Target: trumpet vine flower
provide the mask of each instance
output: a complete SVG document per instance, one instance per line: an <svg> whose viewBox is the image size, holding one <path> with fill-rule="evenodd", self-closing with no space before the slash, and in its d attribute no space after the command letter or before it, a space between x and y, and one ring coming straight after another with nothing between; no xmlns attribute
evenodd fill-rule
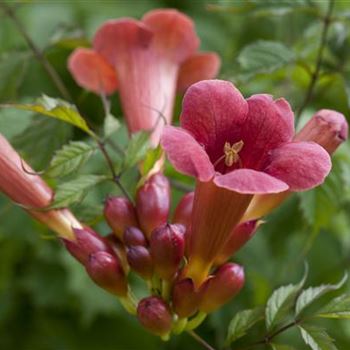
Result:
<svg viewBox="0 0 350 350"><path fill-rule="evenodd" d="M142 130L152 131L151 142L157 146L164 123L171 123L176 89L182 91L197 80L214 78L218 72L220 64L219 58L216 54L197 52L200 41L196 34L193 22L189 17L175 10L169 9L160 9L147 12L141 20L126 18L106 21L98 30L93 38L93 49L83 49L79 48L73 52L69 60L68 66L73 76L79 85L92 91L99 93L111 94L118 88L122 105L130 133Z"/></svg>
<svg viewBox="0 0 350 350"><path fill-rule="evenodd" d="M310 142L293 141L294 133L294 115L288 102L282 98L275 100L270 95L258 94L245 99L236 87L230 82L218 80L209 80L196 83L189 88L184 96L182 112L180 118L181 128L168 126L164 129L161 143L170 161L177 170L197 179L192 217L189 262L183 275L192 279L197 287L205 280L217 255L222 249L233 229L240 221L254 194L267 194L288 191L303 191L321 184L331 168L331 162L328 153L318 144Z"/></svg>
<svg viewBox="0 0 350 350"><path fill-rule="evenodd" d="M34 171L20 157L3 135L0 134L0 192L2 192L16 203L23 207L32 216L44 224L64 238L74 238L74 233L73 229L81 229L82 225L79 222L68 209L61 209L45 210L51 204L53 197L53 192L41 178L40 176L34 174Z"/></svg>

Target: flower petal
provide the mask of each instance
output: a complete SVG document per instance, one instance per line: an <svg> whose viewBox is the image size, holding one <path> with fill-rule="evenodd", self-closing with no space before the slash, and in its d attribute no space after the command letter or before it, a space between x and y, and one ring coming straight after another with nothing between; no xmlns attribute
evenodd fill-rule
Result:
<svg viewBox="0 0 350 350"><path fill-rule="evenodd" d="M189 17L174 9L156 9L158 10L153 10L147 13L143 16L142 21L154 34L154 38L153 45L161 54L166 55L174 61L180 63L187 59L190 56L195 53L199 45L199 39L196 35L193 22Z"/></svg>
<svg viewBox="0 0 350 350"><path fill-rule="evenodd" d="M320 146L313 142L294 142L283 145L271 152L271 162L265 170L269 174L287 183L292 191L303 191L320 185L331 170L331 162L330 157L326 151Z"/></svg>
<svg viewBox="0 0 350 350"><path fill-rule="evenodd" d="M184 91L191 85L199 81L203 80L212 79L216 77L218 73L221 63L220 57L216 53L210 52L206 52L204 53L200 52L190 57L181 65L178 78L177 87L179 91Z"/></svg>
<svg viewBox="0 0 350 350"><path fill-rule="evenodd" d="M129 18L125 18L118 20L110 20L105 22L97 31L94 37L93 44L94 49L102 55L108 62L114 66L116 65L117 59L121 60L125 58L126 53L131 49L136 47L140 49L146 49L150 44L153 34L142 22Z"/></svg>
<svg viewBox="0 0 350 350"><path fill-rule="evenodd" d="M235 88L233 84L227 81L217 80L205 80L192 85L187 91L183 100L183 108L181 118L181 123L182 127L191 132L194 137L205 149L213 163L223 154L223 147L225 142L239 138L242 126L245 122L248 110L248 105L239 91Z"/></svg>
<svg viewBox="0 0 350 350"><path fill-rule="evenodd" d="M94 92L98 94L102 92L109 95L110 94L117 90L117 81L116 74L112 66L99 54L91 49L83 48L76 48L70 56L68 62L68 68L78 85L86 89Z"/></svg>
<svg viewBox="0 0 350 350"><path fill-rule="evenodd" d="M274 101L271 95L261 94L254 95L247 100L249 108L248 116L246 122L243 127L242 134L242 138L244 142L244 146L240 154L244 168L250 168L261 171L268 156L269 151L277 147L286 142L291 141L294 134L294 115L288 102L282 98Z"/></svg>
<svg viewBox="0 0 350 350"><path fill-rule="evenodd" d="M161 140L161 144L167 155L171 163L172 163L176 170L188 175L193 176L204 182L208 181L215 175L214 169L207 155L204 150L195 140L190 134L180 128L166 126L163 132Z"/></svg>
<svg viewBox="0 0 350 350"><path fill-rule="evenodd" d="M250 169L239 169L224 175L219 175L215 177L214 182L217 186L240 193L245 194L255 194L278 193L284 191L288 189L288 185L284 182L278 179L263 172L258 171Z"/></svg>

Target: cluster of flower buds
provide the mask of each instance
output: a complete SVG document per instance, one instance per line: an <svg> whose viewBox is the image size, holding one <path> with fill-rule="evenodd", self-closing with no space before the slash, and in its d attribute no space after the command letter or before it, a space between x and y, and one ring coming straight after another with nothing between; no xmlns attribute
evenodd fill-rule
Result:
<svg viewBox="0 0 350 350"><path fill-rule="evenodd" d="M218 259L215 269L200 286L195 286L191 279L184 277L183 272L186 267L187 258L190 251L191 225L191 217L194 199L194 192L186 194L180 201L175 210L172 221L169 217L170 209L170 186L166 177L161 173L156 173L148 178L137 191L135 205L126 198L122 197L110 197L106 200L104 212L105 219L113 231L114 239L118 241L122 255L126 257L127 265L123 271L133 271L146 281L150 294L139 302L137 308L137 316L141 324L151 332L165 339L169 336L171 332L178 333L186 329L192 329L199 325L205 315L217 309L237 294L243 286L244 280L244 273L242 267L232 263L225 263L229 257L243 245L254 233L259 225L257 220L239 225L232 233L232 238L228 242ZM100 270L96 269L97 262L88 258L89 267L93 263L93 268L87 267L88 272L95 282L107 290L113 291L110 286L114 280L106 278L105 274L99 279ZM104 245L99 243L98 249L103 256L110 254ZM115 278L125 281L124 275L114 273ZM97 254L89 251L89 257ZM95 274L90 273L94 267ZM81 261L81 256L75 256ZM67 246L72 253L72 248Z"/></svg>

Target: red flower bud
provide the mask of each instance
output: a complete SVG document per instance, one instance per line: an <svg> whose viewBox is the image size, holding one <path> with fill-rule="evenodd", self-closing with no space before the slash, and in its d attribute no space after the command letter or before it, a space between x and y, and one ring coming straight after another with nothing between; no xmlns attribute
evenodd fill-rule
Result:
<svg viewBox="0 0 350 350"><path fill-rule="evenodd" d="M179 281L175 283L173 288L172 295L172 302L173 308L176 314L181 318L189 317L196 313L198 309L200 295L195 290L193 282L190 278L186 278Z"/></svg>
<svg viewBox="0 0 350 350"><path fill-rule="evenodd" d="M169 306L163 299L159 297L152 296L142 299L139 303L137 309L137 313L138 319L141 324L145 328L149 331L159 336L163 336L167 335L170 331L172 326L172 317Z"/></svg>
<svg viewBox="0 0 350 350"><path fill-rule="evenodd" d="M70 240L66 239L62 239L63 242L66 248L70 253L74 257L81 263L85 265L88 261L89 255L97 252L102 251L110 253L114 253L111 247L108 243L107 240L99 235L91 229L87 227L81 229L73 229L75 236L75 241Z"/></svg>
<svg viewBox="0 0 350 350"><path fill-rule="evenodd" d="M184 255L185 242L184 237L184 226L173 224L167 224L154 230L152 233L150 241L150 249L154 264L155 270L160 277L164 279L171 279L175 274Z"/></svg>
<svg viewBox="0 0 350 350"><path fill-rule="evenodd" d="M301 141L312 141L317 143L323 147L331 155L338 147L342 143L348 138L348 124L344 116L340 113L332 110L322 109L316 113L296 135L294 140Z"/></svg>
<svg viewBox="0 0 350 350"><path fill-rule="evenodd" d="M133 246L127 249L127 259L129 264L132 269L136 272L143 278L147 280L151 278L153 274L153 263L151 255L148 249L142 246Z"/></svg>
<svg viewBox="0 0 350 350"><path fill-rule="evenodd" d="M109 292L118 296L124 297L127 293L128 287L124 272L116 256L109 253L101 251L90 255L89 259L85 266L87 271L89 275L95 283L101 287Z"/></svg>
<svg viewBox="0 0 350 350"><path fill-rule="evenodd" d="M121 239L126 228L130 226L138 226L136 213L133 205L127 198L121 197L110 197L105 200L104 215L108 224L112 229L117 236Z"/></svg>
<svg viewBox="0 0 350 350"><path fill-rule="evenodd" d="M124 245L122 241L121 241L113 232L106 236L106 239L110 245L114 253L118 258L120 262L125 273L128 274L129 270L129 266L126 255L126 250Z"/></svg>
<svg viewBox="0 0 350 350"><path fill-rule="evenodd" d="M123 240L125 245L128 246L147 246L147 241L142 231L136 227L128 227L125 231L123 235Z"/></svg>
<svg viewBox="0 0 350 350"><path fill-rule="evenodd" d="M159 226L163 225L167 222L170 206L170 187L169 182L165 176L161 173L157 173L152 176L138 189L136 197L136 209L140 225L147 237L150 237L152 231Z"/></svg>
<svg viewBox="0 0 350 350"><path fill-rule="evenodd" d="M178 223L182 224L188 228L190 227L191 222L191 218L193 206L194 198L194 192L190 192L186 194L185 194L180 201L177 206L174 213L173 220L174 223Z"/></svg>
<svg viewBox="0 0 350 350"><path fill-rule="evenodd" d="M215 265L220 265L227 261L233 254L237 252L240 248L244 246L246 242L252 238L256 232L258 228L262 222L261 220L253 220L247 221L242 223L235 227L235 228L219 254L216 258Z"/></svg>
<svg viewBox="0 0 350 350"><path fill-rule="evenodd" d="M242 267L233 263L227 263L219 268L212 277L210 277L205 281L200 290L201 296L200 301L199 310L206 313L210 313L221 307L223 305L236 295L244 285L244 271Z"/></svg>

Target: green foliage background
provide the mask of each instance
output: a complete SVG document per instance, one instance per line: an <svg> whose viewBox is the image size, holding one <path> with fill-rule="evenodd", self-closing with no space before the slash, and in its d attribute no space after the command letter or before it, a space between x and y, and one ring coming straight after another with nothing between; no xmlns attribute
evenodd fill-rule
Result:
<svg viewBox="0 0 350 350"><path fill-rule="evenodd" d="M95 130L103 128L103 112L99 98L76 87L66 68L67 55L78 45L87 45L97 27L107 19L126 16L139 18L148 10L160 7L175 7L193 17L201 41L201 49L219 52L223 63L220 77L234 81L245 96L263 92L288 98L295 110L302 106L316 61L328 1L198 1L155 0L105 1L48 1L8 1L31 37L62 77L76 103ZM0 350L56 350L197 349L202 347L185 333L164 343L142 330L135 320L123 311L116 300L93 285L87 278L83 269L67 254L54 236L4 197L0 195ZM310 271L307 286L338 281L350 264L350 145L347 141L335 155L333 172L322 188L293 197L267 219L257 235L234 259L245 266L247 284L236 299L208 319L199 330L199 334L215 347L222 348L230 319L240 310L264 304L277 285L300 281L303 271L303 261L308 260ZM349 118L350 93L350 1L336 1L319 77L313 95L297 122L300 126L319 108L337 109ZM0 102L29 103L44 93L53 97L61 96L9 18L0 11ZM15 110L1 109L0 114L0 130L35 169L40 170L47 166L55 151L70 140L86 140L84 133L61 122ZM103 199L110 193L117 194L118 190L110 184L103 184L90 191L85 201L73 207L79 218L93 224L104 235L109 229L100 220ZM350 349L350 321L320 321L336 340L339 350ZM109 172L102 157L97 153L81 170L82 174ZM290 330L278 338L279 343L293 344L298 349L305 349L296 330ZM133 192L136 182L135 170L130 169L122 179L124 185ZM122 126L114 135L115 140L127 148L126 128ZM176 181L191 186L191 180L173 172L169 165L166 173ZM118 97L114 97L112 112L123 123ZM250 334L250 339L258 340L265 331L262 323ZM47 179L54 187L65 180ZM180 190L174 190L174 206L181 194ZM343 290L350 292L350 283ZM179 96L177 106L178 112L181 100Z"/></svg>

